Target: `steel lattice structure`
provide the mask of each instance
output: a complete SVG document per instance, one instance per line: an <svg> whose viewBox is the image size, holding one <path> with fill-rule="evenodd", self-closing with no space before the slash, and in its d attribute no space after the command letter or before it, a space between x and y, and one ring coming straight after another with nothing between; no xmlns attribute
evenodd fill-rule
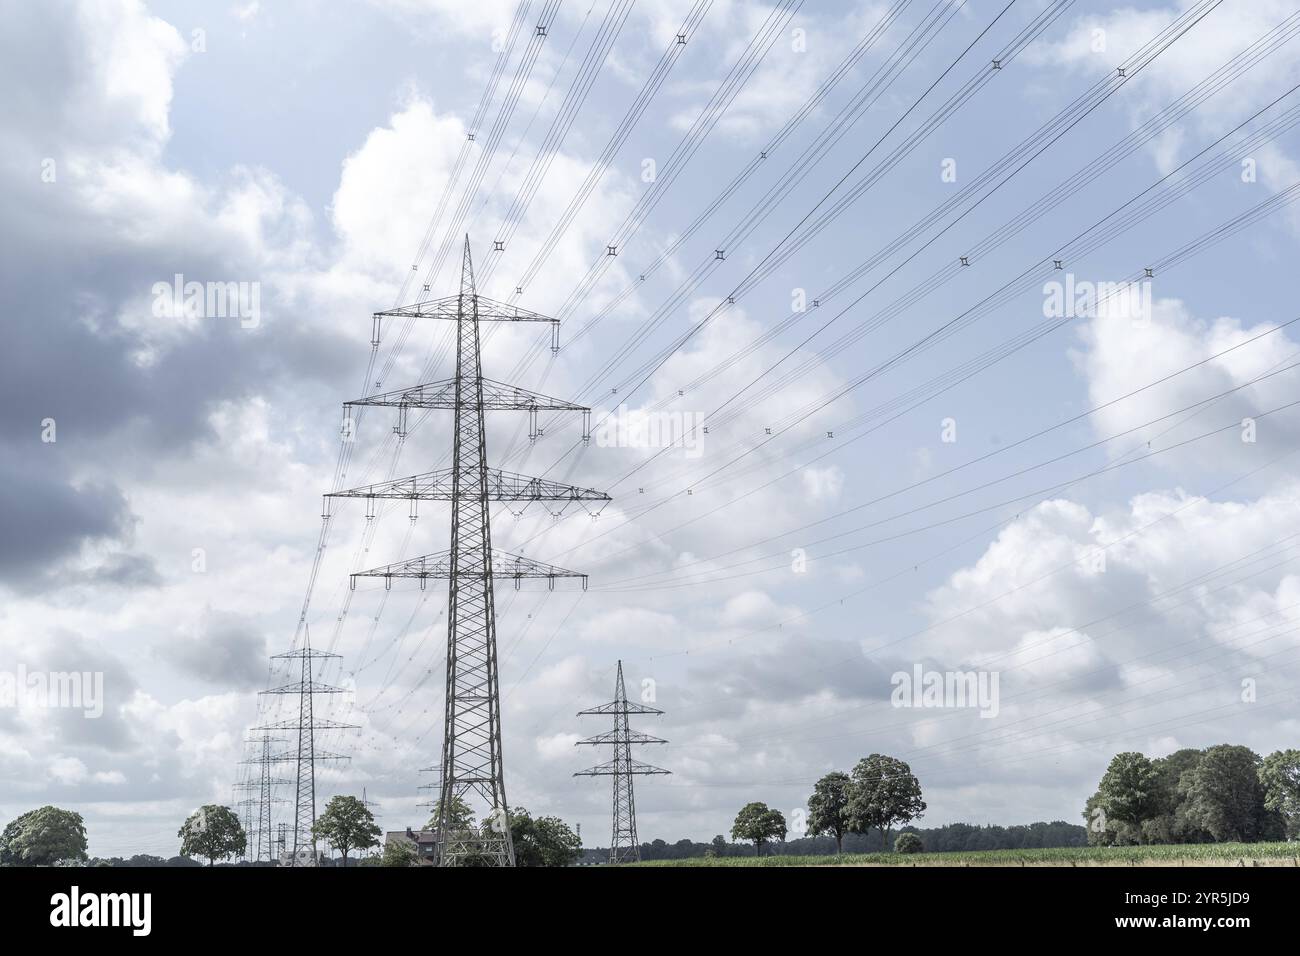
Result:
<svg viewBox="0 0 1300 956"><path fill-rule="evenodd" d="M256 798L249 796L232 804L240 808L242 813L242 824L246 837L246 844L243 859L249 862L255 861L253 839L254 830L253 825L253 809L259 802ZM236 789L248 789L254 785L237 785Z"/></svg>
<svg viewBox="0 0 1300 956"><path fill-rule="evenodd" d="M479 324L484 321L541 322L552 325L552 347L557 349L557 320L477 296L468 235L465 240L459 294L374 315L374 338L377 342L384 317L422 317L456 321L456 375L450 380L377 395L348 403L354 406L389 406L398 408L398 431L404 433L406 410L411 407L454 410L453 463L449 470L336 493L334 497L411 499L451 501L451 545L448 551L361 572L352 577L413 578L447 578L449 585L445 707L440 780L437 863L443 867L476 863L512 867L515 861L504 782L494 592L495 577L532 578L586 578L579 574L492 549L488 503L495 500L602 504L610 499L604 493L488 469L484 418L487 410L524 410L534 419L529 437L536 437L535 416L539 409L580 411L589 416L589 409L483 378ZM489 814L486 826L452 830L447 822L457 800L485 805Z"/></svg>
<svg viewBox="0 0 1300 956"><path fill-rule="evenodd" d="M315 681L313 673L313 661L326 658L337 658L341 655L311 649L309 630L305 628L302 648L272 656L277 659L301 661L300 680L260 692L264 694L297 695L299 699L299 712L297 718L260 726L257 730L294 730L297 735L297 749L267 756L267 762L295 763L296 769L296 787L292 854L284 862L288 865L315 865L317 858L316 840L313 830L316 814L315 764L320 761L344 760L351 759L345 755L318 749L315 743L316 730L357 729L355 725L314 718L314 695L342 693L345 689Z"/></svg>
<svg viewBox="0 0 1300 956"><path fill-rule="evenodd" d="M257 791L258 797L248 797L241 805L246 805L246 835L253 851L251 859L256 862L262 861L264 852L266 862L274 862L275 856L271 843L272 804L285 801L273 796L273 788L280 785L287 785L293 781L271 776L271 765L276 762L271 750L271 744L288 742L283 738L274 737L268 732L263 732L260 736L249 738L247 742L260 744L260 756L241 762L260 766L258 781L237 784L236 789ZM256 827L253 826L253 806L257 806ZM248 858L248 846L244 854ZM265 731L270 728L257 728Z"/></svg>
<svg viewBox="0 0 1300 956"><path fill-rule="evenodd" d="M663 715L663 710L627 700L621 659L618 663L614 701L579 712L578 716L591 715L614 715L613 730L576 742L576 745L610 745L614 747L613 760L575 773L574 776L613 776L613 821L609 863L640 862L640 845L637 837L633 780L636 775L670 774L670 771L634 760L631 754L632 744L666 744L666 740L630 729L629 714Z"/></svg>

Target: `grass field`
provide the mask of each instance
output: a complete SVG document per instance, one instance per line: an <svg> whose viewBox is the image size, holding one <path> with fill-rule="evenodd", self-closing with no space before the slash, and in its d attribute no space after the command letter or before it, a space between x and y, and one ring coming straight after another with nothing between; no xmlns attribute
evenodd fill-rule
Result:
<svg viewBox="0 0 1300 956"><path fill-rule="evenodd" d="M640 866L1141 866L1205 866L1300 865L1300 843L1282 843L1170 845L1137 847L1088 847L941 853L903 854L874 853L815 856L783 856L704 858L642 862Z"/></svg>

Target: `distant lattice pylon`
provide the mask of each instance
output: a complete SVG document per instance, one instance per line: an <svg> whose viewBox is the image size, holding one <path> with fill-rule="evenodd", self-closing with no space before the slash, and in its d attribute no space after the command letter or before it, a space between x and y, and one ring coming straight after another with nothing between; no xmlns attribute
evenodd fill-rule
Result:
<svg viewBox="0 0 1300 956"><path fill-rule="evenodd" d="M314 716L314 695L342 693L346 689L320 683L314 679L314 661L324 658L336 658L340 655L311 649L309 630L304 627L303 647L272 657L301 661L300 676L297 681L261 692L265 694L298 695L298 717L260 726L257 730L296 730L296 749L268 756L271 762L294 763L296 770L295 779L296 785L293 846L292 853L285 862L289 865L316 865L316 840L313 829L316 818L315 765L321 761L348 760L347 756L319 749L314 741L317 730L356 729L355 725L320 719Z"/></svg>
<svg viewBox="0 0 1300 956"><path fill-rule="evenodd" d="M271 744L286 742L284 738L278 738L264 731L260 736L249 738L247 742L261 745L259 755L242 763L259 766L258 780L235 785L237 789L258 792L257 798L249 797L243 803L247 806L246 819L248 823L246 830L247 842L245 856L255 862L274 862L274 853L271 842L271 828L272 804L285 801L274 796L274 787L288 784L293 781L272 776L271 765L277 761L271 751ZM256 817L252 814L256 806Z"/></svg>
<svg viewBox="0 0 1300 956"><path fill-rule="evenodd" d="M663 711L640 703L629 702L626 695L621 659L618 663L614 701L581 711L578 715L613 715L614 725L612 730L577 742L577 745L611 745L614 759L577 773L573 776L613 776L613 822L609 863L640 862L640 846L637 835L633 778L637 775L667 774L671 771L633 760L630 747L634 744L666 744L666 740L630 729L629 714L663 715Z"/></svg>

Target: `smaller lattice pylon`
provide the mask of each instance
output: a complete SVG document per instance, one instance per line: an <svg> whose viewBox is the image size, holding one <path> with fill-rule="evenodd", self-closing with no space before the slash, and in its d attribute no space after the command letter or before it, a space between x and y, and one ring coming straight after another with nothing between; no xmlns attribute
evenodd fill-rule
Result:
<svg viewBox="0 0 1300 956"><path fill-rule="evenodd" d="M340 655L311 648L309 630L304 626L304 639L301 647L273 656L273 659L300 660L300 677L297 681L260 692L264 694L297 695L299 705L297 718L265 726L297 731L297 749L269 756L270 761L296 764L296 784L293 851L286 862L290 865L316 865L316 841L313 830L316 819L315 765L320 760L349 760L348 756L318 749L315 743L316 730L351 729L349 725L314 718L314 697L318 694L344 693L347 689L316 681L313 673L315 661Z"/></svg>
<svg viewBox="0 0 1300 956"><path fill-rule="evenodd" d="M640 849L636 827L633 779L635 775L658 775L672 773L667 770L634 760L631 755L631 745L666 744L667 740L630 729L628 718L631 714L662 716L662 710L627 699L621 659L618 663L614 701L579 712L578 716L591 715L614 716L613 730L576 742L576 745L605 745L613 747L613 759L577 773L573 776L613 776L613 823L609 863L640 862Z"/></svg>
<svg viewBox="0 0 1300 956"><path fill-rule="evenodd" d="M258 848L261 844L262 834L256 822L263 801L257 796L249 796L236 802L235 806L243 808L243 825L245 830L246 842L245 852L243 858L249 862L261 862ZM235 786L242 790L256 790L258 785L250 783ZM282 804L288 802L284 797L271 797L270 804ZM292 781L282 781L287 784ZM284 827L283 822L278 825ZM270 860L274 859L273 853Z"/></svg>
<svg viewBox="0 0 1300 956"><path fill-rule="evenodd" d="M419 773L429 773L434 775L433 782L419 785L417 789L423 791L429 790L440 791L442 783L442 767L436 765L419 769ZM427 808L431 810L436 810L438 806L438 799L431 799L416 804L417 809Z"/></svg>
<svg viewBox="0 0 1300 956"><path fill-rule="evenodd" d="M246 742L260 745L261 751L258 757L245 760L244 764L257 764L260 768L257 783L249 782L236 785L238 789L258 790L258 807L254 860L261 861L264 847L267 862L273 862L274 856L270 841L270 833L272 818L271 809L273 804L280 801L273 796L274 786L288 784L292 781L271 776L271 764L275 762L271 754L271 744L287 742L285 738L275 737L264 731L259 736L247 738Z"/></svg>

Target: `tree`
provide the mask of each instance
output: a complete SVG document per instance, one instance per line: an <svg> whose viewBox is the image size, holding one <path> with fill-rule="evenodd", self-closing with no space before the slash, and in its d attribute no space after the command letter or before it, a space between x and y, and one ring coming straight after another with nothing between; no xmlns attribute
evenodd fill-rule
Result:
<svg viewBox="0 0 1300 956"><path fill-rule="evenodd" d="M848 813L852 831L862 833L877 827L882 831L882 850L888 847L888 830L894 823L905 824L921 816L926 808L919 782L905 762L885 755L873 754L858 762L852 772Z"/></svg>
<svg viewBox="0 0 1300 956"><path fill-rule="evenodd" d="M895 843L895 852L902 854L910 854L923 852L923 844L921 839L916 833L910 832L905 832L900 834Z"/></svg>
<svg viewBox="0 0 1300 956"><path fill-rule="evenodd" d="M1210 842L1212 837L1188 819L1180 786L1183 776L1198 766L1204 755L1204 751L1192 748L1184 748L1165 757L1154 760L1153 764L1160 776L1162 817L1144 823L1143 832L1147 842L1192 843Z"/></svg>
<svg viewBox="0 0 1300 956"><path fill-rule="evenodd" d="M1272 753L1262 761L1259 770L1259 778L1264 790L1264 805L1270 811L1278 814L1283 818L1287 839L1300 838L1300 750L1289 749Z"/></svg>
<svg viewBox="0 0 1300 956"><path fill-rule="evenodd" d="M450 830L455 831L469 830L473 828L473 811L461 796L453 796L451 803L448 825ZM438 826L441 809L441 799L435 805L432 815L425 829L435 830Z"/></svg>
<svg viewBox="0 0 1300 956"><path fill-rule="evenodd" d="M246 836L237 816L230 808L218 805L203 805L186 820L178 832L181 842L180 855L207 857L209 867L218 859L223 859L244 853L246 848Z"/></svg>
<svg viewBox="0 0 1300 956"><path fill-rule="evenodd" d="M384 846L381 854L367 858L360 865L367 866L392 867L410 867L416 865L417 855L415 847L405 840L389 840Z"/></svg>
<svg viewBox="0 0 1300 956"><path fill-rule="evenodd" d="M341 852L343 867L347 866L349 849L366 849L378 845L382 832L375 823L372 812L356 797L339 795L332 798L312 828L313 835L324 840Z"/></svg>
<svg viewBox="0 0 1300 956"><path fill-rule="evenodd" d="M1189 821L1207 831L1215 841L1253 841L1258 839L1265 826L1264 788L1259 778L1260 758L1247 747L1235 745L1217 745L1207 749L1198 765L1182 776L1180 785Z"/></svg>
<svg viewBox="0 0 1300 956"><path fill-rule="evenodd" d="M1088 845L1103 846L1111 846L1121 841L1120 836L1116 831L1117 824L1107 818L1103 807L1101 794L1096 792L1086 800L1083 814L1086 830L1086 838Z"/></svg>
<svg viewBox="0 0 1300 956"><path fill-rule="evenodd" d="M557 817L532 817L527 810L517 806L510 813L509 819L517 866L526 867L557 866L571 866L581 855L581 841L570 827Z"/></svg>
<svg viewBox="0 0 1300 956"><path fill-rule="evenodd" d="M1138 842L1143 842L1141 829L1143 822L1158 815L1161 809L1160 774L1147 757L1138 752L1125 752L1116 755L1111 761L1099 785L1100 805L1109 820L1129 824L1136 832Z"/></svg>
<svg viewBox="0 0 1300 956"><path fill-rule="evenodd" d="M760 802L751 802L741 809L737 815L731 829L731 835L734 840L754 841L756 848L756 856L762 856L762 844L770 839L784 841L787 831L785 819L781 813Z"/></svg>
<svg viewBox="0 0 1300 956"><path fill-rule="evenodd" d="M23 814L9 823L0 836L0 864L13 865L48 866L62 860L86 861L87 839L81 814L47 805Z"/></svg>
<svg viewBox="0 0 1300 956"><path fill-rule="evenodd" d="M848 812L851 790L851 779L847 773L836 771L823 776L815 785L813 794L808 799L807 835L813 837L829 834L835 837L837 853L842 853L843 835L850 830L851 819Z"/></svg>

